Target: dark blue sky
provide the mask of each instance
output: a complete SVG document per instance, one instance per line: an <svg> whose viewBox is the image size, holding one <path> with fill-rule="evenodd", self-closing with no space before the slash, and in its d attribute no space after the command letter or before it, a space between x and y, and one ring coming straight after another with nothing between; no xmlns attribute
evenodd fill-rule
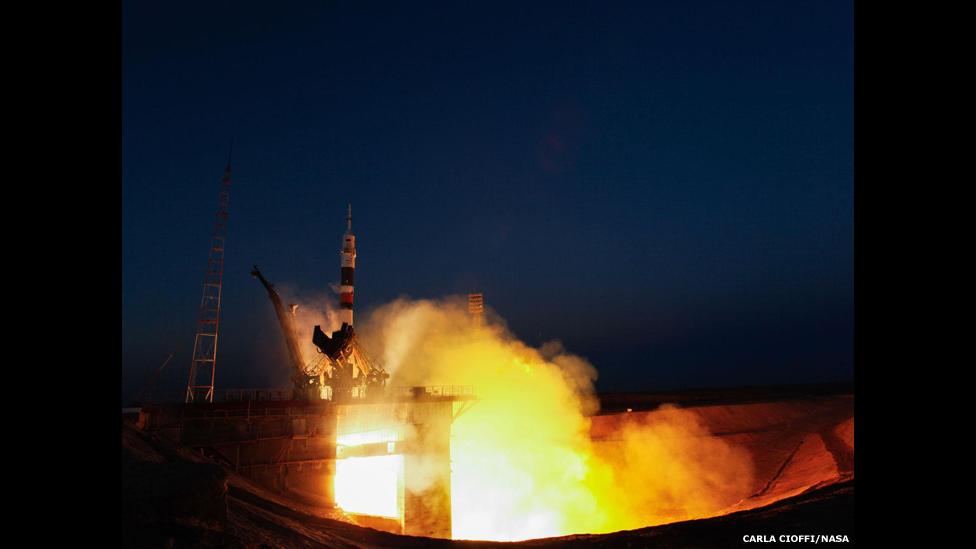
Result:
<svg viewBox="0 0 976 549"><path fill-rule="evenodd" d="M403 295L422 299L480 290L520 337L533 345L555 337L600 369L599 389L618 390L849 380L852 376L852 9L849 2L753 2L452 2L125 2L123 8L123 392L135 391L170 351L176 355L161 385L184 385L219 181L231 137L234 141L234 172L225 272L218 386L264 386L283 378L268 362L285 353L268 299L248 270L256 262L271 280L312 296L338 279L338 252L346 202L353 202L358 241L357 306L361 311Z"/></svg>

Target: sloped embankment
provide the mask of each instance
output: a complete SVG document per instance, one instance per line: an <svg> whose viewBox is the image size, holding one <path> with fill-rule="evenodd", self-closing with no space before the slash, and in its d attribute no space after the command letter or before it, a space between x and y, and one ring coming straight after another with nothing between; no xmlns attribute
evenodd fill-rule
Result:
<svg viewBox="0 0 976 549"><path fill-rule="evenodd" d="M743 534L807 532L850 535L853 528L853 398L849 395L787 401L689 407L712 434L749 450L755 470L754 486L720 516L610 534L569 536L523 542L518 545L543 546L602 546L721 547L740 543ZM498 546L490 542L463 542L393 535L341 521L341 511L305 506L267 490L201 456L165 443L122 423L122 539L124 547L355 547ZM595 440L611 440L625 422L638 420L654 411L593 417L591 433Z"/></svg>
<svg viewBox="0 0 976 549"><path fill-rule="evenodd" d="M716 436L734 446L745 448L752 458L754 477L752 485L739 500L719 514L761 507L811 490L854 479L854 439L853 395L835 395L773 402L738 403L685 407L685 411L693 413L711 436ZM657 410L596 416L592 419L591 436L596 443L612 444L628 423L649 423L664 411Z"/></svg>

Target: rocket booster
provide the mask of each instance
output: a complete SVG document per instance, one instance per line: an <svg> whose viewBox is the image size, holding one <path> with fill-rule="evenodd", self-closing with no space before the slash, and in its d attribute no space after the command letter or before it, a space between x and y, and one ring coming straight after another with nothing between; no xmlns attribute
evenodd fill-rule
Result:
<svg viewBox="0 0 976 549"><path fill-rule="evenodd" d="M353 326L354 276L356 255L355 236L352 232L351 225L351 203L348 208L347 219L347 229L343 236L343 245L340 253L341 259L340 314L340 322Z"/></svg>

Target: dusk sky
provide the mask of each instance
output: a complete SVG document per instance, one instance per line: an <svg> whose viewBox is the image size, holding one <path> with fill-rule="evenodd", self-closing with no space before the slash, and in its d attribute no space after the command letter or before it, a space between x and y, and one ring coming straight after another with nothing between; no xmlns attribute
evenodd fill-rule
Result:
<svg viewBox="0 0 976 549"><path fill-rule="evenodd" d="M218 388L267 386L285 380L285 347L267 295L248 271L256 263L271 281L305 296L325 295L339 277L339 249L347 202L352 203L357 237L356 306L360 315L399 296L428 299L479 291L517 336L533 346L555 338L598 368L600 391L644 390L852 380L853 370L852 6L850 2L351 2L198 2L124 1L122 59L123 107L123 396L135 393L170 351L175 355L160 384L162 390L185 386L219 183L233 138L233 170L217 378Z"/></svg>

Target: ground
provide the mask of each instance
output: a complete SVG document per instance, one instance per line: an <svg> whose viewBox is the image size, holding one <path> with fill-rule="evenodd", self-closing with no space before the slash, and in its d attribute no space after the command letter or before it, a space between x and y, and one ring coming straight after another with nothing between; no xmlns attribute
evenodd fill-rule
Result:
<svg viewBox="0 0 976 549"><path fill-rule="evenodd" d="M845 535L853 539L854 517L853 432L853 400L850 395L792 394L763 399L751 396L732 405L713 400L690 405L714 432L750 449L756 460L757 478L753 492L722 516L600 535L581 535L526 541L517 545L544 546L726 547L743 543L743 536L792 534ZM122 420L122 542L125 547L351 547L490 546L498 543L453 541L395 535L343 522L341 511L310 507L273 493L207 459L135 429L130 421ZM611 416L594 417L594 437L612 431L618 418Z"/></svg>

